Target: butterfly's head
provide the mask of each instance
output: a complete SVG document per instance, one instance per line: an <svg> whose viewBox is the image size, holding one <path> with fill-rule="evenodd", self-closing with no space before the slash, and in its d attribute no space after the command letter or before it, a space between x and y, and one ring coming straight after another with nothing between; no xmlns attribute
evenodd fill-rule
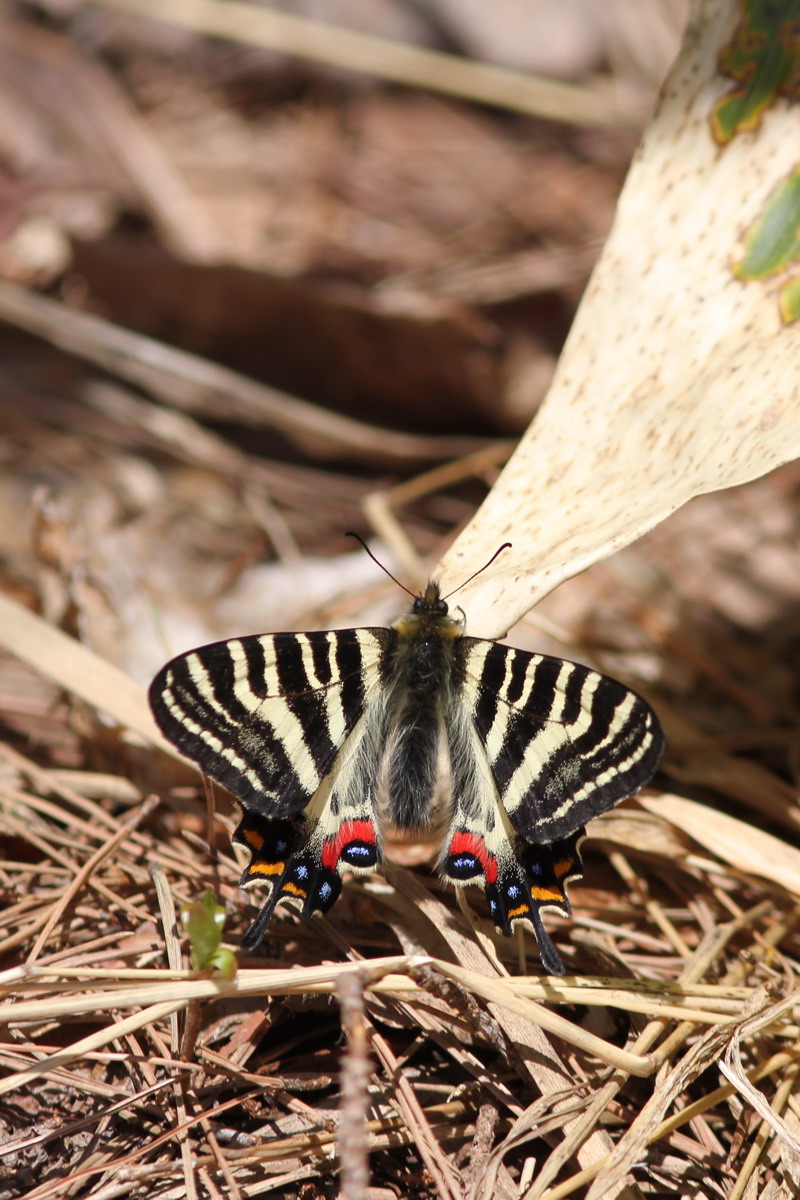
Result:
<svg viewBox="0 0 800 1200"><path fill-rule="evenodd" d="M457 638L463 633L466 622L466 618L463 609L457 608L461 615L458 619L449 616L447 597L442 597L439 582L432 579L428 583L423 593L415 597L413 602L411 616L426 625L436 625L443 635L446 630L449 637ZM480 568L454 590L458 591L494 562L500 553L511 547L511 543L504 543L495 552L486 564ZM453 594L452 590L448 596Z"/></svg>
<svg viewBox="0 0 800 1200"><path fill-rule="evenodd" d="M429 640L450 642L461 636L464 627L463 614L460 620L449 615L449 606L441 594L439 584L431 579L422 593L414 597L411 609L394 623L394 628L405 638L416 642Z"/></svg>
<svg viewBox="0 0 800 1200"><path fill-rule="evenodd" d="M412 612L416 615L437 616L446 617L450 609L446 601L442 598L438 581L430 580L427 585L424 592L413 599Z"/></svg>
<svg viewBox="0 0 800 1200"><path fill-rule="evenodd" d="M388 576L413 598L412 609L393 626L406 636L416 634L423 627L429 631L436 628L441 636L456 638L462 635L466 622L466 618L463 609L457 608L461 615L458 619L449 616L449 608L446 597L442 597L439 582L431 579L422 593L416 596L403 584L377 559L361 536L354 532L348 532L347 536L355 538L362 546L365 551ZM460 584L456 591L463 587L494 562L500 553L511 547L511 542L506 542L501 545L487 562Z"/></svg>

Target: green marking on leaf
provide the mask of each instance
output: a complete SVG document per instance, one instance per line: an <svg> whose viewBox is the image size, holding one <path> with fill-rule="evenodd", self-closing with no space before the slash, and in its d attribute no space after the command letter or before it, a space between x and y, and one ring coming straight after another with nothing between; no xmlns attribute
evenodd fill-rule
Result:
<svg viewBox="0 0 800 1200"><path fill-rule="evenodd" d="M782 320L787 324L800 320L800 279L795 279L788 282L781 288L779 301Z"/></svg>
<svg viewBox="0 0 800 1200"><path fill-rule="evenodd" d="M745 255L742 261L735 266L734 271L738 279L760 279L785 269L800 258L800 168L796 168L794 172L780 184L770 197L761 215L747 233L745 240Z"/></svg>
<svg viewBox="0 0 800 1200"><path fill-rule="evenodd" d="M718 66L721 73L733 79L740 85L717 103L711 115L712 134L718 143L725 144L738 132L756 130L766 109L779 94L795 100L800 98L800 0L744 0L744 14L731 41L720 53Z"/></svg>
<svg viewBox="0 0 800 1200"><path fill-rule="evenodd" d="M181 920L190 942L190 960L192 969L199 972L216 970L229 980L236 976L237 962L234 954L221 946L225 914L224 908L217 903L213 892L209 888L202 900L187 904L180 911Z"/></svg>
<svg viewBox="0 0 800 1200"><path fill-rule="evenodd" d="M800 261L800 166L772 192L761 214L745 235L745 256L733 268L734 276L743 281L763 279L788 270ZM779 294L780 314L784 323L789 324L800 318L800 280L791 278L782 283Z"/></svg>

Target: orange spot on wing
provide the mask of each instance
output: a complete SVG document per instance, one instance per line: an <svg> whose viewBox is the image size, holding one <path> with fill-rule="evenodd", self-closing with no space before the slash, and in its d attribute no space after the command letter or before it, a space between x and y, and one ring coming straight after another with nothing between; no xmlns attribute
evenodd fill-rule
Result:
<svg viewBox="0 0 800 1200"><path fill-rule="evenodd" d="M520 906L515 909L509 911L507 915L510 921L521 917L525 915L530 911L529 906L526 904Z"/></svg>
<svg viewBox="0 0 800 1200"><path fill-rule="evenodd" d="M287 882L284 886L282 890L284 893L288 893L299 897L305 899L307 895L307 891L303 889L291 882Z"/></svg>
<svg viewBox="0 0 800 1200"><path fill-rule="evenodd" d="M531 893L534 899L538 901L554 901L563 903L565 898L563 892L557 890L542 888L532 888Z"/></svg>
<svg viewBox="0 0 800 1200"><path fill-rule="evenodd" d="M248 872L253 873L267 875L279 875L285 870L285 863L255 862L251 862Z"/></svg>

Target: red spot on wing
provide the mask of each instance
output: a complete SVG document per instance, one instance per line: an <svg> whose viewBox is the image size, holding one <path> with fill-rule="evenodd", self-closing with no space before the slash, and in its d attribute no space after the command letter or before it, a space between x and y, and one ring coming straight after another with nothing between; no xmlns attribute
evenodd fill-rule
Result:
<svg viewBox="0 0 800 1200"><path fill-rule="evenodd" d="M372 846L376 844L376 834L372 822L368 820L352 820L344 823L334 837L326 838L323 844L321 854L322 865L327 869L335 871L343 851L351 842L362 842Z"/></svg>
<svg viewBox="0 0 800 1200"><path fill-rule="evenodd" d="M492 884L496 882L498 871L496 858L488 851L483 837L478 834L465 831L458 831L452 838L448 853L451 856L466 854L472 855L480 864L487 884Z"/></svg>

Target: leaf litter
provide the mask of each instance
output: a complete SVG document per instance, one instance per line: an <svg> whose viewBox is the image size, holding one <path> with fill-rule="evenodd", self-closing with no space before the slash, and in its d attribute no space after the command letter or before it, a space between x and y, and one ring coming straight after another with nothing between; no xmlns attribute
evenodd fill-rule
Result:
<svg viewBox="0 0 800 1200"><path fill-rule="evenodd" d="M385 875L350 880L331 918L304 923L279 913L259 955L240 955L234 978L193 971L177 914L211 889L226 912L225 942L233 951L249 917L231 842L233 807L219 791L209 809L196 773L158 737L144 703L144 685L163 659L193 644L248 631L372 623L389 618L399 598L367 560L343 551L341 534L378 512L387 566L410 574L417 554L433 560L491 487L509 450L502 440L525 425L552 366L627 156L628 134L561 132L426 96L304 75L187 36L170 62L159 51L156 26L112 23L99 7L88 42L54 15L47 30L18 4L13 44L35 67L2 94L7 109L38 88L19 162L59 129L61 157L17 177L15 228L0 245L5 294L0 642L0 807L2 823L0 1197L87 1195L368 1197L793 1196L797 1185L798 931L797 467L697 500L611 559L568 581L516 625L514 644L584 660L629 682L655 703L669 736L663 771L646 794L593 823L571 921L549 920L570 974L555 981L538 976L531 945L497 937L476 898L445 893L432 870L431 846L394 845ZM106 136L127 146L121 163L74 129L75 107L53 103L51 71L91 94L119 92ZM176 224L171 178L191 192ZM288 305L301 328L274 325L279 307ZM297 339L321 357L301 372ZM132 159L131 122L151 149ZM422 390L410 408L396 401L417 384ZM412 374L409 354L434 363Z"/></svg>

